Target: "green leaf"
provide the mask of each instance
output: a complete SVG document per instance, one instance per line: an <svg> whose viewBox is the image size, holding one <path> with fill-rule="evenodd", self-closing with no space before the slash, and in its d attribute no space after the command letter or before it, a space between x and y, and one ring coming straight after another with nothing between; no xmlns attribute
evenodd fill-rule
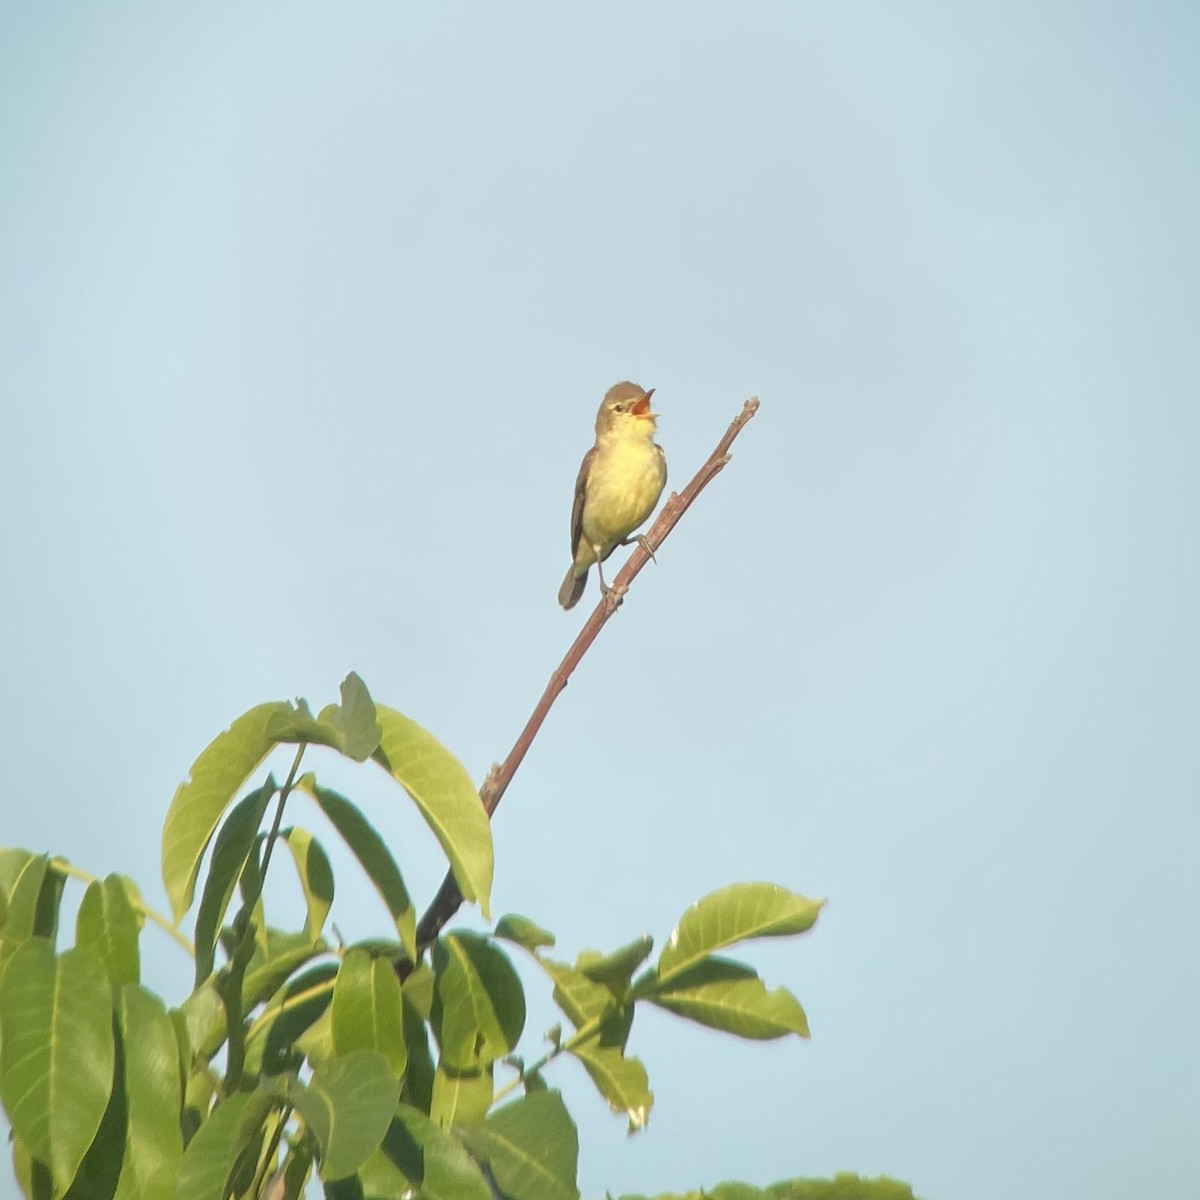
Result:
<svg viewBox="0 0 1200 1200"><path fill-rule="evenodd" d="M332 1060L335 1056L333 1050L330 1013L328 1006L317 1020L296 1039L295 1046L311 1066L315 1067Z"/></svg>
<svg viewBox="0 0 1200 1200"><path fill-rule="evenodd" d="M607 955L594 951L586 950L579 955L576 962L577 969L592 981L603 984L621 994L627 989L633 974L653 949L653 939L648 935L643 935L625 946Z"/></svg>
<svg viewBox="0 0 1200 1200"><path fill-rule="evenodd" d="M281 836L292 855L306 903L307 915L305 930L313 941L320 936L334 899L334 879L329 859L320 843L306 830L293 826L281 832Z"/></svg>
<svg viewBox="0 0 1200 1200"><path fill-rule="evenodd" d="M364 683L356 673L351 672L339 687L343 704L326 706L319 715L318 721L337 730L344 739L343 753L358 762L365 762L378 747L382 733L374 704Z"/></svg>
<svg viewBox="0 0 1200 1200"><path fill-rule="evenodd" d="M625 1012L614 1014L605 1021L594 1035L570 1047L570 1051L582 1064L598 1090L614 1112L624 1112L628 1119L628 1132L633 1133L647 1125L654 1098L650 1090L645 1067L638 1058L625 1056L625 1048L633 1013L632 1008Z"/></svg>
<svg viewBox="0 0 1200 1200"><path fill-rule="evenodd" d="M532 953L543 947L553 947L556 941L555 936L532 921L517 914L507 914L498 921L495 928L495 936L509 941L521 946Z"/></svg>
<svg viewBox="0 0 1200 1200"><path fill-rule="evenodd" d="M598 1019L617 1008L617 999L609 988L590 979L574 966L539 957L539 962L555 984L552 997L577 1029L590 1020Z"/></svg>
<svg viewBox="0 0 1200 1200"><path fill-rule="evenodd" d="M464 898L478 903L486 919L489 915L489 903L493 872L493 846L488 816L466 768L427 731L397 711L378 704L377 713L384 732L380 745L373 757L408 791L446 854L455 879Z"/></svg>
<svg viewBox="0 0 1200 1200"><path fill-rule="evenodd" d="M311 774L305 774L296 785L310 794L358 860L392 915L399 938L411 961L416 961L416 912L399 869L385 843L356 805L336 792L318 785Z"/></svg>
<svg viewBox="0 0 1200 1200"><path fill-rule="evenodd" d="M31 858L14 883L3 932L3 941L0 945L0 973L10 957L23 942L35 935L39 900L46 877L49 858L45 855ZM39 934L49 940L53 935L51 930Z"/></svg>
<svg viewBox="0 0 1200 1200"><path fill-rule="evenodd" d="M45 855L35 856L25 850L0 850L0 886L7 896L3 922L0 926L0 978L17 950L31 938L44 938L53 946L57 933L58 913L65 880L61 860L52 861Z"/></svg>
<svg viewBox="0 0 1200 1200"><path fill-rule="evenodd" d="M403 1075L407 1061L403 1032L401 987L392 964L385 960L371 957L365 950L353 949L343 959L334 990L331 1013L333 1048L339 1057L357 1050L370 1049L380 1053L397 1079Z"/></svg>
<svg viewBox="0 0 1200 1200"><path fill-rule="evenodd" d="M407 1068L402 1091L403 1101L427 1113L431 1111L435 1068L429 1045L428 1027L417 1006L423 999L423 989L418 989L415 1004L408 987L412 977L402 986L404 1035L407 1053ZM432 1002L432 987L430 986L430 1005ZM431 986L433 973L428 972Z"/></svg>
<svg viewBox="0 0 1200 1200"><path fill-rule="evenodd" d="M434 945L432 957L437 979L431 1021L440 1047L442 1064L458 1072L468 1072L512 1052L523 1030L526 1012L521 982L506 955L487 937L467 932L445 935Z"/></svg>
<svg viewBox="0 0 1200 1200"><path fill-rule="evenodd" d="M484 1124L463 1129L460 1134L470 1150L488 1165L500 1189L509 1200L578 1200L579 1194L576 1184L578 1149L577 1131L557 1091L536 1091L496 1110Z"/></svg>
<svg viewBox="0 0 1200 1200"><path fill-rule="evenodd" d="M177 1041L173 1024L160 999L135 983L127 983L118 996L118 1020L124 1057L124 1087L127 1110L124 1160L117 1194L118 1200L173 1200L183 1149L180 1120L182 1094Z"/></svg>
<svg viewBox="0 0 1200 1200"><path fill-rule="evenodd" d="M408 1181L419 1186L422 1200L491 1200L492 1193L479 1167L471 1158L458 1139L441 1128L423 1113L405 1104L400 1104L383 1142L382 1151Z"/></svg>
<svg viewBox="0 0 1200 1200"><path fill-rule="evenodd" d="M177 1010L182 1020L191 1052L202 1057L211 1056L223 1039L224 1017L224 1005L216 985L216 979L212 976L186 997ZM205 1054L204 1048L220 1027L220 1034Z"/></svg>
<svg viewBox="0 0 1200 1200"><path fill-rule="evenodd" d="M663 980L690 967L715 950L749 939L794 935L808 930L815 923L824 900L812 900L769 883L741 883L720 889L699 900L682 917L659 958L658 977Z"/></svg>
<svg viewBox="0 0 1200 1200"><path fill-rule="evenodd" d="M103 881L93 881L86 889L77 914L76 931L76 944L91 949L105 966L110 977L116 985L138 982L140 973L139 938L140 926L139 916L130 903L128 891L124 881L118 875L110 875Z"/></svg>
<svg viewBox="0 0 1200 1200"><path fill-rule="evenodd" d="M50 942L34 937L17 948L0 980L0 1096L14 1131L23 1138L32 1155L49 1166L57 1190L62 1193L70 1184L99 1128L111 1095L115 1057L110 983L102 963L89 949L75 948L56 956Z"/></svg>
<svg viewBox="0 0 1200 1200"><path fill-rule="evenodd" d="M366 937L358 940L344 947L346 952L352 949L361 949L374 958L384 958L394 964L404 956L404 947L395 939L379 937Z"/></svg>
<svg viewBox="0 0 1200 1200"><path fill-rule="evenodd" d="M7 895L7 910L0 941L0 971L19 945L29 937L43 937L53 942L57 934L58 914L65 878L62 860L52 860L46 855L35 856L24 850L5 850L1 862Z"/></svg>
<svg viewBox="0 0 1200 1200"><path fill-rule="evenodd" d="M314 943L308 941L306 934L288 934L276 935L272 930L271 945L271 957L247 972L243 987L243 1011L248 1012L257 1005L264 1002L272 995L300 968L317 958L329 953L329 946L321 939Z"/></svg>
<svg viewBox="0 0 1200 1200"><path fill-rule="evenodd" d="M284 710L273 715L267 727L267 733L272 742L293 744L300 743L321 745L340 751L344 738L340 731L330 725L321 723L313 714L306 700L298 697L294 704L287 703Z"/></svg>
<svg viewBox="0 0 1200 1200"><path fill-rule="evenodd" d="M63 860L56 858L50 861L38 895L34 919L33 930L34 935L48 938L53 943L57 939L60 906L66 878L63 868Z"/></svg>
<svg viewBox="0 0 1200 1200"><path fill-rule="evenodd" d="M215 1071L205 1069L203 1065L198 1063L195 1070L186 1078L183 1107L181 1114L181 1128L185 1145L189 1145L203 1123L207 1120L216 1099L220 1081Z"/></svg>
<svg viewBox="0 0 1200 1200"><path fill-rule="evenodd" d="M406 1006L411 1006L414 1012L423 1020L428 1020L431 1014L435 984L435 976L432 969L423 961L409 975L402 984L402 991Z"/></svg>
<svg viewBox="0 0 1200 1200"><path fill-rule="evenodd" d="M16 880L29 861L36 856L29 851L21 848L0 846L0 890L6 897L10 895Z"/></svg>
<svg viewBox="0 0 1200 1200"><path fill-rule="evenodd" d="M226 1200L231 1190L231 1181L242 1177L251 1156L257 1158L263 1126L276 1101L270 1094L261 1092L234 1094L219 1105L203 1123L185 1150L180 1166L176 1186L177 1200Z"/></svg>
<svg viewBox="0 0 1200 1200"><path fill-rule="evenodd" d="M274 741L286 743L309 743L327 746L358 762L365 762L378 746L381 732L376 716L375 707L363 681L353 671L341 684L342 705L327 705L315 719L306 701L301 698L271 719L267 732Z"/></svg>
<svg viewBox="0 0 1200 1200"><path fill-rule="evenodd" d="M48 1169L40 1161L33 1159L23 1139L15 1133L9 1133L12 1144L12 1168L23 1196L28 1200L54 1200L55 1195L53 1182Z"/></svg>
<svg viewBox="0 0 1200 1200"><path fill-rule="evenodd" d="M247 1038L246 1070L253 1074L278 1074L295 1067L290 1058L297 1052L296 1043L329 1009L338 968L337 963L322 963L288 981L272 998L255 1021Z"/></svg>
<svg viewBox="0 0 1200 1200"><path fill-rule="evenodd" d="M123 1080L122 1055L118 1038L112 1091L98 1130L86 1152L71 1185L65 1194L64 1200L108 1200L116 1196L122 1167L127 1119Z"/></svg>
<svg viewBox="0 0 1200 1200"><path fill-rule="evenodd" d="M272 717L290 711L287 703L273 702L251 709L215 738L193 763L189 778L177 788L164 824L162 839L162 874L174 918L177 923L191 905L201 860L224 811L247 778L267 756L275 744L267 732Z"/></svg>
<svg viewBox="0 0 1200 1200"><path fill-rule="evenodd" d="M237 886L241 901L237 914L245 924L239 928L247 929L254 940L254 949L247 969L251 970L260 965L270 957L271 947L264 902L262 896L265 883L261 863L268 834L260 828L237 878ZM218 942L224 950L228 959L232 960L236 954L241 938L231 924L222 924L218 934Z"/></svg>
<svg viewBox="0 0 1200 1200"><path fill-rule="evenodd" d="M382 1055L370 1050L361 1050L316 1067L307 1087L291 1076L277 1081L280 1093L304 1118L315 1135L321 1148L321 1177L326 1180L339 1179L351 1174L380 1146L398 1102L400 1086Z"/></svg>
<svg viewBox="0 0 1200 1200"><path fill-rule="evenodd" d="M217 937L236 885L250 857L267 806L278 789L274 779L269 776L266 783L239 801L230 812L216 839L208 876L205 882L197 915L195 933L195 987L199 985L213 970Z"/></svg>
<svg viewBox="0 0 1200 1200"><path fill-rule="evenodd" d="M755 1040L772 1040L792 1033L807 1038L809 1030L804 1010L794 996L783 987L769 993L755 971L746 965L722 958L712 957L695 964L683 973L677 973L657 986L648 986L642 995L651 1002L678 1015L708 1027Z"/></svg>
<svg viewBox="0 0 1200 1200"><path fill-rule="evenodd" d="M458 1071L448 1067L444 1063L438 1066L434 1074L429 1116L441 1127L477 1125L485 1118L494 1098L493 1068L491 1064L474 1070Z"/></svg>
<svg viewBox="0 0 1200 1200"><path fill-rule="evenodd" d="M328 947L322 940L311 944L303 934L273 936L273 956L245 976L242 989L242 1012L247 1013L273 995L293 973L314 959L328 953ZM215 985L215 977L210 977L186 999L180 1007L184 1013L192 1046L201 1058L210 1059L227 1037L225 1006Z"/></svg>
<svg viewBox="0 0 1200 1200"><path fill-rule="evenodd" d="M25 849L0 848L0 893L4 898L4 908L0 916L0 928L22 940L32 934L33 915L42 878L49 860L47 855L35 855ZM36 873L36 884L30 893L27 885L23 906L17 901L17 885L31 869Z"/></svg>
<svg viewBox="0 0 1200 1200"><path fill-rule="evenodd" d="M324 1190L324 1200L395 1200L399 1197L409 1197L414 1200L420 1195L414 1180L405 1175L386 1153L387 1134L383 1142L358 1169L353 1176L326 1184Z"/></svg>
<svg viewBox="0 0 1200 1200"><path fill-rule="evenodd" d="M173 1008L168 1011L168 1017L171 1022L176 1041L180 1077L186 1079L191 1072L192 1062L192 1044L185 1016L180 1008Z"/></svg>
<svg viewBox="0 0 1200 1200"><path fill-rule="evenodd" d="M639 1058L626 1055L619 1050L586 1042L571 1051L585 1068L594 1085L615 1113L624 1113L628 1121L628 1133L635 1133L647 1125L654 1100L645 1066Z"/></svg>

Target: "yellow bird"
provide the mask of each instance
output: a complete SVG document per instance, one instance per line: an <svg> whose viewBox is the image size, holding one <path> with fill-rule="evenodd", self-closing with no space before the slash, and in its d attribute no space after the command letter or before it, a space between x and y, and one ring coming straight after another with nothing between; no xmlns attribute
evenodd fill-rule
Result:
<svg viewBox="0 0 1200 1200"><path fill-rule="evenodd" d="M583 459L576 484L571 520L571 550L573 560L558 594L559 604L565 609L573 608L584 592L591 564L597 564L602 596L609 593L600 565L618 545L629 544L631 534L644 523L656 506L668 477L664 451L653 439L658 415L649 409L654 389L647 391L627 380L609 388L595 421L596 442Z"/></svg>

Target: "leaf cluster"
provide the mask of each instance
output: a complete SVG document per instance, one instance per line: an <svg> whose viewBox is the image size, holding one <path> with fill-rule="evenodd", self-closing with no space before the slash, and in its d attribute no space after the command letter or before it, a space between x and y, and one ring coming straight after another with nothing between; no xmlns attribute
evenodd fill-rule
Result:
<svg viewBox="0 0 1200 1200"><path fill-rule="evenodd" d="M569 961L554 955L555 935L526 917L504 915L488 933L446 930L430 947L418 946L416 911L399 865L361 808L300 768L310 746L384 770L416 807L436 837L461 894L488 917L494 856L488 817L463 765L424 728L373 699L354 674L342 684L341 702L313 715L305 702L262 704L239 717L200 754L169 807L162 834L162 873L172 917L156 914L125 877L92 878L58 857L0 849L0 1099L12 1128L15 1174L28 1199L223 1200L230 1196L296 1200L315 1174L332 1200L407 1196L438 1200L575 1200L578 1145L576 1126L546 1074L560 1056L580 1062L603 1099L635 1132L647 1124L654 1100L644 1064L627 1050L636 1010L647 1003L689 1021L751 1040L809 1035L805 1012L788 990L769 990L752 967L727 955L749 939L798 935L812 927L823 904L767 883L738 884L709 894L686 911L656 958L648 935L610 952L585 951ZM379 937L348 947L326 933L336 890L329 854L311 830L283 820L299 805L322 813L376 890L386 922ZM141 982L140 937L148 920L163 927L194 958L194 989L172 1009ZM527 1003L513 955L524 956L546 980L563 1020L546 1034L535 1059L522 1049ZM266 912L263 882L282 861L300 882L305 910L290 923L277 924ZM85 882L72 943L60 949L62 897L69 877ZM286 778L251 779L280 745L295 748ZM194 909L190 939L179 924Z"/></svg>
<svg viewBox="0 0 1200 1200"><path fill-rule="evenodd" d="M680 1194L662 1194L653 1198L641 1196L623 1196L619 1200L915 1200L910 1186L888 1177L869 1179L850 1173L838 1173L832 1180L800 1179L779 1182L764 1188L757 1188L741 1183L723 1183L712 1188Z"/></svg>

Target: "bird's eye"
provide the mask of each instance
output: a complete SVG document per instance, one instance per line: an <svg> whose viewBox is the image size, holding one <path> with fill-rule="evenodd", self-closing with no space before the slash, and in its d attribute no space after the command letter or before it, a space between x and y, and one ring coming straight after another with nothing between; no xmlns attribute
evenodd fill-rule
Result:
<svg viewBox="0 0 1200 1200"><path fill-rule="evenodd" d="M617 403L614 407L614 411L619 412L625 412L625 405L621 403Z"/></svg>

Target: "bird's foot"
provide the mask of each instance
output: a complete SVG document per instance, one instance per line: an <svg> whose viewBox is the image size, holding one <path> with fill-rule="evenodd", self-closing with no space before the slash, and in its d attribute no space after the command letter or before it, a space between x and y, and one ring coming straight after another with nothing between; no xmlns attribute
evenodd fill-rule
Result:
<svg viewBox="0 0 1200 1200"><path fill-rule="evenodd" d="M653 547L649 541L646 535L640 534L635 536L623 539L619 544L625 546L636 544L642 548L651 560L657 563Z"/></svg>
<svg viewBox="0 0 1200 1200"><path fill-rule="evenodd" d="M603 603L611 616L622 603L626 592L625 586L602 586Z"/></svg>

